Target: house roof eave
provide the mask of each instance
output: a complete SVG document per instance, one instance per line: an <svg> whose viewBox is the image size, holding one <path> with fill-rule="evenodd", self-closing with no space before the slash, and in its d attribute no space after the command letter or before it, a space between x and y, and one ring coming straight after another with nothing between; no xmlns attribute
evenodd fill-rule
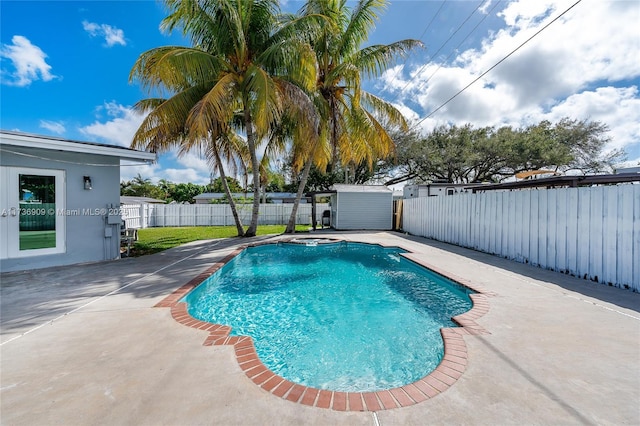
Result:
<svg viewBox="0 0 640 426"><path fill-rule="evenodd" d="M152 162L156 160L156 154L124 147L88 142L83 142L70 140L47 136L0 130L0 144L25 148L32 148L99 155L117 157L123 160L141 163Z"/></svg>

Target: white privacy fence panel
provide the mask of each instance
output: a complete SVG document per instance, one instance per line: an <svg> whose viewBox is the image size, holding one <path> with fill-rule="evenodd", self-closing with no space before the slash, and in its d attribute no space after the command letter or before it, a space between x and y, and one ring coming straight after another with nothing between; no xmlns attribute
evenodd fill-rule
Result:
<svg viewBox="0 0 640 426"><path fill-rule="evenodd" d="M640 184L628 184L613 186L503 191L490 191L483 193L467 193L445 196L405 199L403 203L403 230L412 234L447 242L587 279L640 291Z"/></svg>
<svg viewBox="0 0 640 426"><path fill-rule="evenodd" d="M122 215L128 228L165 227L198 226L229 226L236 225L229 204L142 204L140 205L121 205ZM294 204L261 204L259 212L259 225L287 225ZM312 204L299 204L296 216L296 224L311 224ZM248 204L237 205L237 211L244 225L248 225L251 219L252 205ZM316 220L321 220L322 211L328 208L328 204L317 204Z"/></svg>
<svg viewBox="0 0 640 426"><path fill-rule="evenodd" d="M138 229L143 228L142 224L143 222L142 220L141 205L133 204L122 204L120 208L121 208L121 215L122 219L125 223L126 228Z"/></svg>
<svg viewBox="0 0 640 426"><path fill-rule="evenodd" d="M122 219L125 223L126 228L139 229L150 227L150 215L154 206L151 204L124 204L120 206Z"/></svg>

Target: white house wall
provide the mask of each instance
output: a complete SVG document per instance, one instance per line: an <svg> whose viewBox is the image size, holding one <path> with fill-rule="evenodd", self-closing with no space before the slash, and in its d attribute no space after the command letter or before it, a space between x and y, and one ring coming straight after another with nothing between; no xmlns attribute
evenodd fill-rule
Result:
<svg viewBox="0 0 640 426"><path fill-rule="evenodd" d="M525 190L459 194L453 196L406 199L403 204L403 230L412 234L471 248L521 262L599 282L640 291L640 184L627 184L614 186Z"/></svg>
<svg viewBox="0 0 640 426"><path fill-rule="evenodd" d="M119 224L108 225L103 210L106 214L109 205L113 207L116 214L119 207L119 181L120 177L119 158L101 155L83 154L11 146L9 150L3 150L0 163L2 166L65 170L66 184L66 211L71 213L66 215L66 249L64 253L50 255L3 259L0 262L0 269L4 272L111 259L119 258ZM83 188L83 176L91 176L93 189L89 190ZM15 154L8 151L23 153L29 156ZM100 164L105 166L97 166L88 164Z"/></svg>

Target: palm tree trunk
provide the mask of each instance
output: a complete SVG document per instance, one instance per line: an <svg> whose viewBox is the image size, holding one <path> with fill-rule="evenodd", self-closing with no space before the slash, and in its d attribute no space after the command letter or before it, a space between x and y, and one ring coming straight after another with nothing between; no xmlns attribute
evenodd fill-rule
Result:
<svg viewBox="0 0 640 426"><path fill-rule="evenodd" d="M338 159L338 145L337 122L337 106L335 105L335 101L333 97L329 98L330 118L329 124L331 133L330 139L331 138L332 153L330 166L331 168L331 172L335 172L336 166Z"/></svg>
<svg viewBox="0 0 640 426"><path fill-rule="evenodd" d="M296 196L290 217L286 228L284 233L290 234L295 233L295 228L296 222L297 212L301 198L309 176L311 167L313 162L313 158L311 154L305 166L297 192ZM312 217L311 221L315 221L315 217Z"/></svg>
<svg viewBox="0 0 640 426"><path fill-rule="evenodd" d="M260 201L260 193L259 164L256 151L256 135L253 128L253 124L251 114L245 103L244 114L244 118L247 137L247 142L249 149L251 159L253 178L253 205L251 221L249 227L244 234L245 237L252 237L256 235L258 222Z"/></svg>
<svg viewBox="0 0 640 426"><path fill-rule="evenodd" d="M229 188L224 169L222 162L220 158L218 150L214 142L213 149L216 160L216 162L224 190L228 200L236 226L239 238L240 237L244 236L244 228L241 219L238 214L236 205Z"/></svg>

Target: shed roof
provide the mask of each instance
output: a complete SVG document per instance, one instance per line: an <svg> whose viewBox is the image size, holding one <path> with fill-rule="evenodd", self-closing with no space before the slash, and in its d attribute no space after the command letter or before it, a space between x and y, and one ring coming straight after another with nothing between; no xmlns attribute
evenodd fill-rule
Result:
<svg viewBox="0 0 640 426"><path fill-rule="evenodd" d="M388 193L392 193L391 189L383 185L356 185L338 184L334 184L333 189L337 192L355 192Z"/></svg>
<svg viewBox="0 0 640 426"><path fill-rule="evenodd" d="M59 138L48 136L31 134L19 132L0 130L0 145L5 145L28 148L32 148L99 155L118 157L123 160L138 162L150 162L156 160L156 154L152 153L119 146L109 145L92 142L84 142Z"/></svg>

